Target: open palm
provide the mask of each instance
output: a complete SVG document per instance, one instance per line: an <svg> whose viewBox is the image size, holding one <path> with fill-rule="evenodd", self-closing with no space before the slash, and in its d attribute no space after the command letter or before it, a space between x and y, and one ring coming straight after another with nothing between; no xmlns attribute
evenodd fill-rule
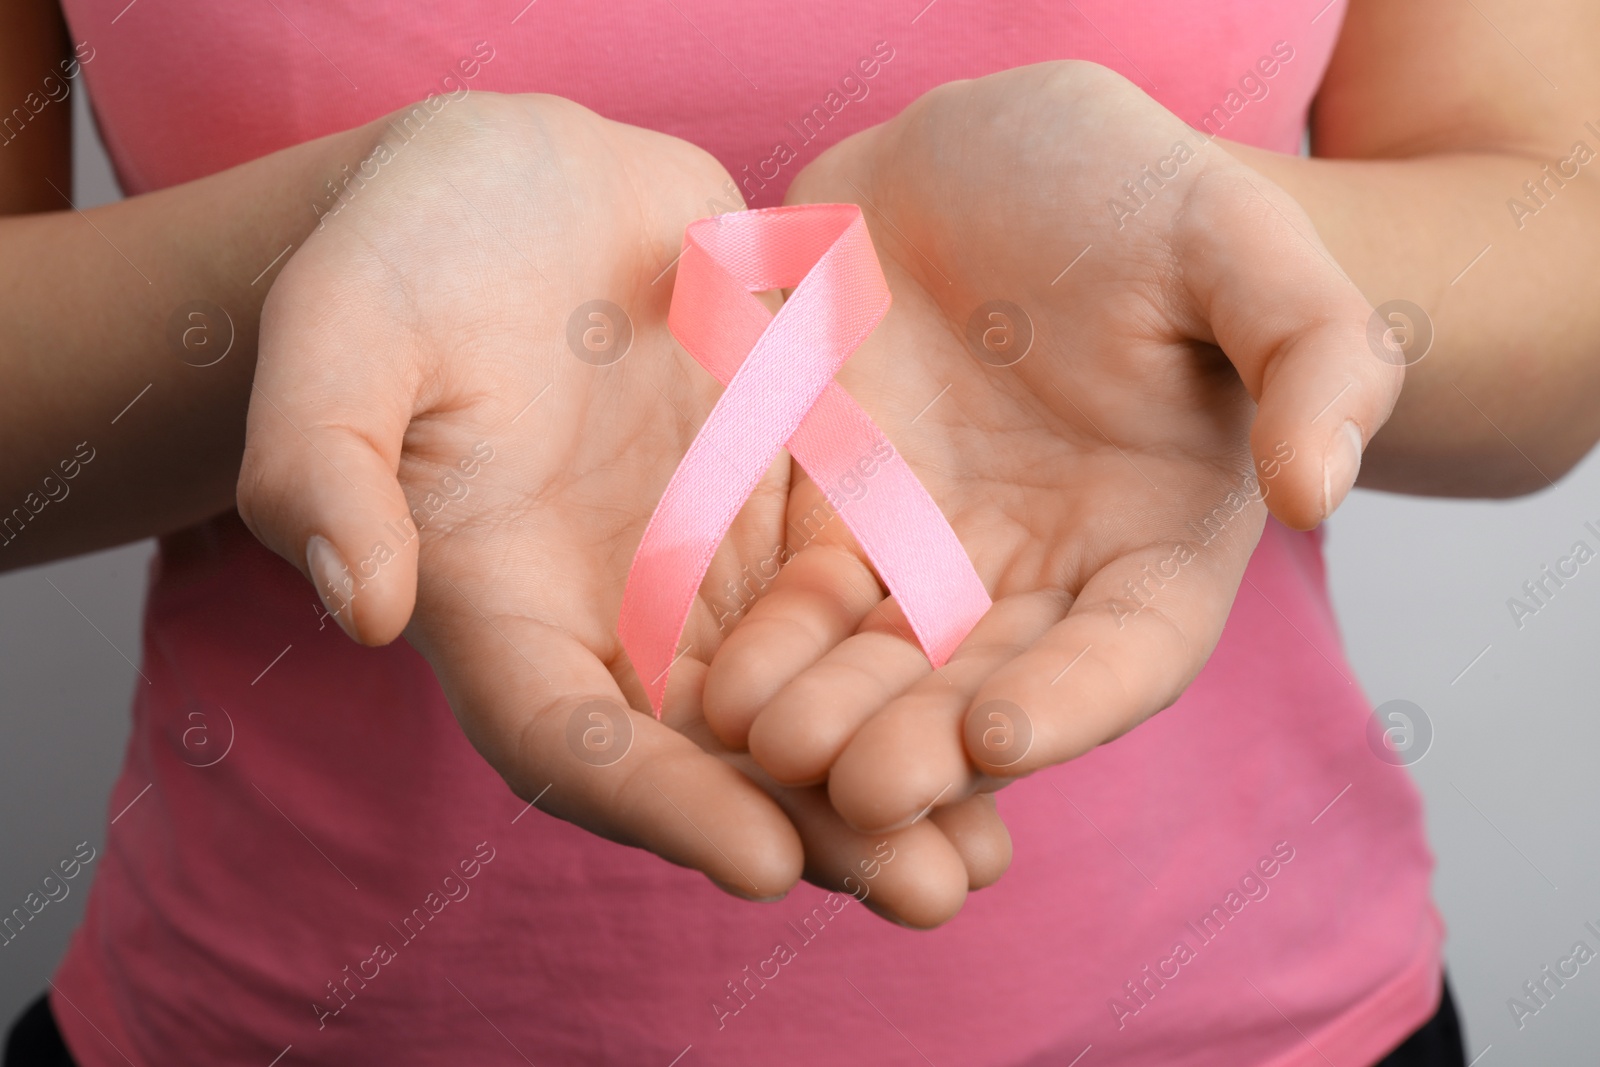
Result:
<svg viewBox="0 0 1600 1067"><path fill-rule="evenodd" d="M656 500L717 395L718 385L674 344L666 325L673 263L685 225L734 195L724 171L703 152L666 136L612 123L558 99L473 95L403 146L291 260L268 298L239 497L241 513L264 542L304 569L351 636L376 645L404 633L431 662L466 735L519 795L589 830L700 870L731 892L760 899L785 893L801 874L836 888L880 852L882 840L845 828L819 789L784 789L711 737L699 712L705 665L722 637L716 610L696 604L661 721L631 709L649 707L615 633L618 608L631 556ZM997 878L1010 847L991 803L980 799L937 823L886 838L898 857L862 896L870 906L920 926L954 914L969 887ZM787 462L773 467L729 534L706 580L714 589L779 548L789 487Z"/></svg>
<svg viewBox="0 0 1600 1067"><path fill-rule="evenodd" d="M831 525L782 572L716 656L704 706L711 727L785 783L827 782L832 802L849 824L866 831L907 825L925 811L1081 753L1128 730L1176 699L1215 646L1269 509L1293 527L1314 526L1342 499L1359 466L1359 450L1385 420L1401 384L1400 368L1374 357L1365 336L1371 308L1333 262L1294 201L1112 73L1089 64L1057 62L940 87L890 122L838 144L796 178L790 202L849 201L863 204L895 298L888 317L839 377L903 453L954 526L996 602L951 661L935 672L840 523ZM790 528L826 504L797 471Z"/></svg>

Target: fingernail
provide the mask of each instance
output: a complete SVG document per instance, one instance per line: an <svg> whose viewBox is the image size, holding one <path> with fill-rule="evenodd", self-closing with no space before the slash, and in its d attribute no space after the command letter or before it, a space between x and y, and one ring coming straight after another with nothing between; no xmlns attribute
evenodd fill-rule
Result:
<svg viewBox="0 0 1600 1067"><path fill-rule="evenodd" d="M752 893L716 879L711 879L715 885L730 895L755 903L772 903L783 900L787 895L787 891L770 896L757 896Z"/></svg>
<svg viewBox="0 0 1600 1067"><path fill-rule="evenodd" d="M358 640L353 624L351 605L353 586L348 570L337 549L323 536L314 534L308 539L306 554L307 567L319 597L327 611L351 639Z"/></svg>
<svg viewBox="0 0 1600 1067"><path fill-rule="evenodd" d="M1362 455L1362 439L1359 429L1353 421L1345 420L1329 448L1324 460L1323 519L1327 518L1343 501L1353 486L1359 471Z"/></svg>

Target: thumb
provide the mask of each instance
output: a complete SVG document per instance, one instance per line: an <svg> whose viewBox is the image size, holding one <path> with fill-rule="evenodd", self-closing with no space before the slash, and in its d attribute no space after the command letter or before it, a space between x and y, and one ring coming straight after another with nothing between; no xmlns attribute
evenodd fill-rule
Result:
<svg viewBox="0 0 1600 1067"><path fill-rule="evenodd" d="M237 494L238 511L258 540L306 573L327 611L351 638L368 645L385 644L397 637L411 616L416 596L418 536L396 474L416 387L393 354L407 349L397 337L379 336L338 300L323 295L313 302L280 293L288 271L269 296L262 320L259 355L247 421L245 447Z"/></svg>
<svg viewBox="0 0 1600 1067"><path fill-rule="evenodd" d="M1308 216L1285 191L1241 165L1203 175L1193 192L1178 251L1187 285L1216 340L1259 405L1251 434L1251 450L1263 498L1272 514L1291 528L1309 529L1327 518L1354 486L1365 446L1389 417L1404 382L1403 358L1368 339L1373 308L1324 247Z"/></svg>

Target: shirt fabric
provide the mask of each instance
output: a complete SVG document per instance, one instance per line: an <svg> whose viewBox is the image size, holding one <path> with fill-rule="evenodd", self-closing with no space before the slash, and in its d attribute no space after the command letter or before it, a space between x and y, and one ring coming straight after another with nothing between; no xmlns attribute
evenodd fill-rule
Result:
<svg viewBox="0 0 1600 1067"><path fill-rule="evenodd" d="M164 538L152 571L133 730L86 916L57 975L52 1010L84 1067L173 1064L884 1065L987 1067L1368 1067L1428 1018L1439 1000L1440 938L1418 796L1405 770L1377 759L1367 744L1370 709L1343 655L1326 588L1319 538L1268 523L1216 653L1179 703L1111 745L1007 787L997 801L1016 843L1012 870L937 932L910 932L875 917L850 898L803 886L775 905L739 901L647 853L611 844L523 805L464 740L425 661L405 643L364 650L327 622L308 584L229 515ZM609 117L691 139L722 160L755 207L779 202L788 180L826 144L887 118L934 85L1046 59L1086 58L1119 70L1192 125L1265 148L1295 152L1344 11L1321 0L1013 0L818 0L795 6L703 0L455 0L239 0L66 0L104 138L128 195L164 188L371 119L436 92L533 90L570 97Z"/></svg>

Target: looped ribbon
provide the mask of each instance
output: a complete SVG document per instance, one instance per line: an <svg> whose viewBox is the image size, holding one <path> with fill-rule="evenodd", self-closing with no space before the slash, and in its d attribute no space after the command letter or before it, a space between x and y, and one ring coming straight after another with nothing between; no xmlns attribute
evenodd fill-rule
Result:
<svg viewBox="0 0 1600 1067"><path fill-rule="evenodd" d="M726 387L672 476L637 548L622 598L618 632L658 717L684 625L716 549L780 449L786 447L846 524L896 600L932 665L942 666L990 606L991 600L952 528L899 453L833 376L885 316L891 296L858 205L820 204L737 212L698 220L687 227L668 317L669 329L690 355ZM792 286L792 293L774 316L754 293Z"/></svg>

